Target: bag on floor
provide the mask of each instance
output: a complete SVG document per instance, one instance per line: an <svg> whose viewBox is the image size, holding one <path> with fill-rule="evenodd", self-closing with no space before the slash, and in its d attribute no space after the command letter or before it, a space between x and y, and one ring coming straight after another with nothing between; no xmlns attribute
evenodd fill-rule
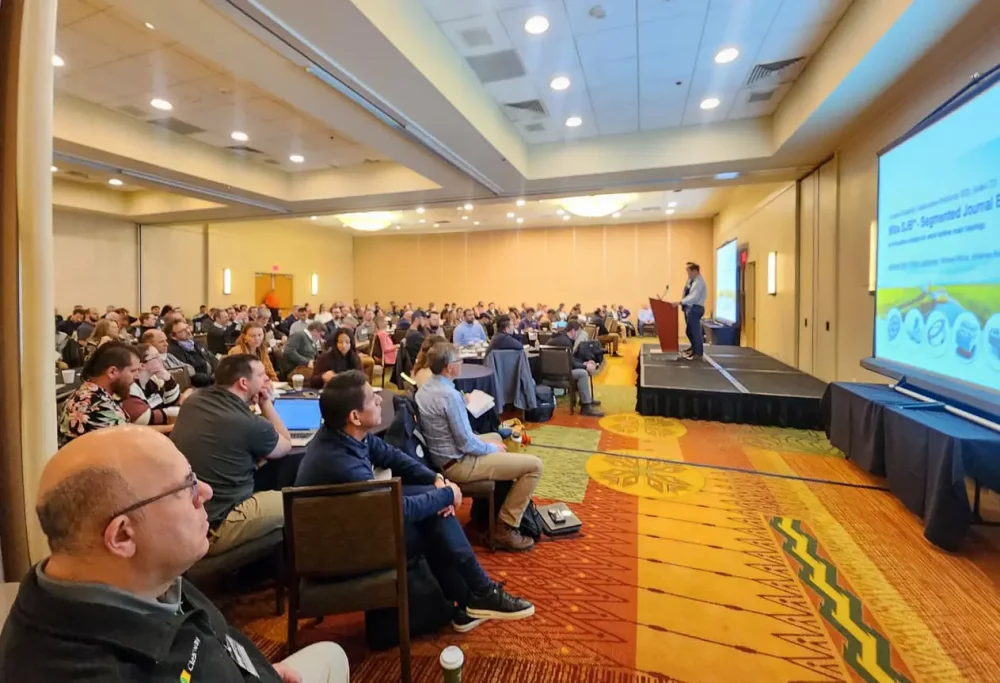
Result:
<svg viewBox="0 0 1000 683"><path fill-rule="evenodd" d="M519 530L522 535L532 538L532 540L537 541L541 538L543 529L542 520L539 514L538 510L533 501L529 501L528 505L524 512Z"/></svg>
<svg viewBox="0 0 1000 683"><path fill-rule="evenodd" d="M543 385L536 385L537 408L525 410L525 419L529 422L546 422L551 419L555 408L555 398L551 387Z"/></svg>
<svg viewBox="0 0 1000 683"><path fill-rule="evenodd" d="M453 605L445 597L425 558L421 555L407 560L407 574L410 632L411 638L437 632L451 621L453 614ZM365 637L368 647L378 650L388 649L399 645L398 610L394 607L365 611Z"/></svg>
<svg viewBox="0 0 1000 683"><path fill-rule="evenodd" d="M542 530L546 535L553 537L565 536L579 532L582 527L582 522L568 507L565 503L556 503L536 509L536 513L540 522Z"/></svg>

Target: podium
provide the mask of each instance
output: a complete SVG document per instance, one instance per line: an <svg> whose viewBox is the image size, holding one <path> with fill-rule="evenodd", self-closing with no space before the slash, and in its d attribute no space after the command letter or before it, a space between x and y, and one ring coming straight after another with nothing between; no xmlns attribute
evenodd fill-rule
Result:
<svg viewBox="0 0 1000 683"><path fill-rule="evenodd" d="M662 352L678 352L678 312L679 304L652 297L649 300L655 323L655 327L660 343Z"/></svg>

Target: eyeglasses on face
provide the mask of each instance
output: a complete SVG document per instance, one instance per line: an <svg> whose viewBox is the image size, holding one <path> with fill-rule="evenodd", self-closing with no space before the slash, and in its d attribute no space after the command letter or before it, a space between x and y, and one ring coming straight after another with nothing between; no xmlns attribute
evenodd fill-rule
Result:
<svg viewBox="0 0 1000 683"><path fill-rule="evenodd" d="M193 503L197 503L200 499L199 482L195 474L192 470L187 476L183 483L157 495L141 500L133 504L114 513L109 519L109 523L117 517L123 515L128 514L160 500L189 489L191 493Z"/></svg>

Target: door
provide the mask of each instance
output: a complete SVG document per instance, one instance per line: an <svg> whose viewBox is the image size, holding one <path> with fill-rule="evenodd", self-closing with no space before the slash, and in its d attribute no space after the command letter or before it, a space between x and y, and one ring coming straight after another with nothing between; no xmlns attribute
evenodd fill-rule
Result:
<svg viewBox="0 0 1000 683"><path fill-rule="evenodd" d="M293 276L289 274L271 273L255 273L255 304L262 304L269 293L273 290L277 297L282 317L288 315L293 305Z"/></svg>
<svg viewBox="0 0 1000 683"><path fill-rule="evenodd" d="M745 264L744 271L744 323L743 330L744 346L756 349L756 261L750 261Z"/></svg>

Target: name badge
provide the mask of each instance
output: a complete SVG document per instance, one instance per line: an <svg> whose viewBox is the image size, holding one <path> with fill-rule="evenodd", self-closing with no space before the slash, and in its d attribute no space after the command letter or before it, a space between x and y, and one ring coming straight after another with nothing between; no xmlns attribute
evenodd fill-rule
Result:
<svg viewBox="0 0 1000 683"><path fill-rule="evenodd" d="M260 677L251 659L244 646L227 634L226 637L226 649L233 660L241 669L259 679Z"/></svg>

